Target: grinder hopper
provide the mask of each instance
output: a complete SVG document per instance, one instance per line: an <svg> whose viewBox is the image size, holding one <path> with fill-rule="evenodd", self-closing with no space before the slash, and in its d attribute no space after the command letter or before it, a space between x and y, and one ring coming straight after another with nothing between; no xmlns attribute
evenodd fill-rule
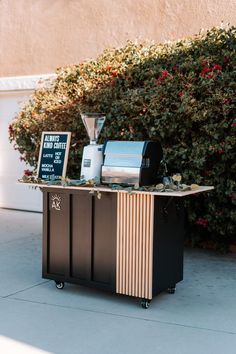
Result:
<svg viewBox="0 0 236 354"><path fill-rule="evenodd" d="M103 145L98 145L97 140L103 127L106 118L104 113L81 113L81 117L85 127L90 140L90 145L85 146L83 152L82 164L81 169L81 178L87 180L94 179L95 177L100 180L101 171L101 167L103 162Z"/></svg>
<svg viewBox="0 0 236 354"><path fill-rule="evenodd" d="M90 144L96 144L98 138L102 129L106 118L104 114L100 113L81 113L81 117L85 127L90 140Z"/></svg>

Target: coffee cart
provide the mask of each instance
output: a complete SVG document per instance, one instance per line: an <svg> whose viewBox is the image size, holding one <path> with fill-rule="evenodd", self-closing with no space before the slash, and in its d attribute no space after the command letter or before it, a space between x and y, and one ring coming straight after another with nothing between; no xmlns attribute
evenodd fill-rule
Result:
<svg viewBox="0 0 236 354"><path fill-rule="evenodd" d="M197 191L155 192L135 192L115 191L108 187L102 188L43 186L43 278L55 280L57 288L62 289L65 282L73 283L97 288L121 294L137 297L141 299L141 303L144 308L148 307L152 298L162 291L175 292L176 284L183 279L184 223L184 211L183 198L192 194L210 191L214 187L199 187ZM97 192L101 193L101 199L97 198Z"/></svg>
<svg viewBox="0 0 236 354"><path fill-rule="evenodd" d="M140 298L143 307L148 308L152 298L162 291L175 292L176 284L183 279L184 219L184 211L183 198L189 195L209 191L214 187L200 187L196 190L156 191L152 192L137 190L142 186L158 183L158 170L163 154L161 146L158 142L144 141L108 141L105 146L97 144L97 140L105 120L105 115L85 113L82 118L90 139L90 144L84 148L81 171L81 178L90 179L98 177L100 187L45 185L40 185L43 192L43 277L54 280L58 289L62 289L65 282L73 283L98 288L116 293ZM126 190L113 189L109 186L116 183L128 186L135 186L136 190L130 193Z"/></svg>

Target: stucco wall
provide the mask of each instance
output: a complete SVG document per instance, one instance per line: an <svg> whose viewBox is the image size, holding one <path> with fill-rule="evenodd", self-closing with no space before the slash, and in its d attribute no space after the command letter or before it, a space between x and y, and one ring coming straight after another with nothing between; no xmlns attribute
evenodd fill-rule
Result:
<svg viewBox="0 0 236 354"><path fill-rule="evenodd" d="M0 166L0 207L25 210L42 211L42 197L40 191L36 191L29 187L18 183L18 179L22 177L25 169L30 168L25 163L20 161L19 157L20 157L19 153L13 149L13 146L9 143L8 132L8 126L21 106L20 102L27 100L31 91L18 90L16 91L8 91L4 92L0 91Z"/></svg>
<svg viewBox="0 0 236 354"><path fill-rule="evenodd" d="M9 125L17 113L28 100L30 96L36 88L45 86L45 82L49 83L49 79L53 80L54 76L52 75L44 75L38 76L34 76L14 77L0 78L0 208L4 207L9 208L25 210L40 211L42 210L42 196L40 190L35 190L16 181L24 175L24 170L30 168L26 163L20 160L20 155L18 151L14 150L13 145L9 143L8 129Z"/></svg>
<svg viewBox="0 0 236 354"><path fill-rule="evenodd" d="M124 45L127 39L134 39L162 41L181 38L193 34L198 33L201 28L209 28L215 25L220 25L222 21L236 26L236 0L0 0L0 76L28 75L54 72L56 67L80 62L85 59L96 57L106 47Z"/></svg>

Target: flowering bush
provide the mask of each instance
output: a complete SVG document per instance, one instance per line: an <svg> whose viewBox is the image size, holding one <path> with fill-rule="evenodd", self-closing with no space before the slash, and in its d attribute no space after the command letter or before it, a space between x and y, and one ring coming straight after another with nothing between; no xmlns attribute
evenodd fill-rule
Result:
<svg viewBox="0 0 236 354"><path fill-rule="evenodd" d="M211 193L189 198L188 203L189 234L195 242L205 239L224 244L236 242L235 230L236 218L234 210L236 202L235 179L235 141L236 119L235 113L236 103L236 27L224 28L214 28L203 34L176 42L148 46L129 42L123 48L106 50L96 59L76 65L58 69L56 79L49 88L36 90L30 100L17 116L9 128L10 139L21 154L21 158L36 168L39 151L41 132L46 130L71 131L72 135L68 172L69 177L78 179L79 175L82 147L89 142L80 117L80 111L105 112L107 118L100 139L139 140L159 140L162 144L171 172L182 172L184 183L195 183L215 186L215 190Z"/></svg>

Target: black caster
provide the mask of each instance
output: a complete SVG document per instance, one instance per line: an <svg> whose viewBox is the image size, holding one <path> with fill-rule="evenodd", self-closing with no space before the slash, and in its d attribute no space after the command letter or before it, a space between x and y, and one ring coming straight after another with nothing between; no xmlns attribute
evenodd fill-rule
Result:
<svg viewBox="0 0 236 354"><path fill-rule="evenodd" d="M56 280L55 284L57 289L63 289L64 287L64 282L57 282Z"/></svg>
<svg viewBox="0 0 236 354"><path fill-rule="evenodd" d="M151 300L146 299L142 299L141 302L141 304L142 308L146 309L149 308Z"/></svg>
<svg viewBox="0 0 236 354"><path fill-rule="evenodd" d="M174 287L169 287L167 290L168 293L170 294L174 294L176 290L176 289L175 285Z"/></svg>

